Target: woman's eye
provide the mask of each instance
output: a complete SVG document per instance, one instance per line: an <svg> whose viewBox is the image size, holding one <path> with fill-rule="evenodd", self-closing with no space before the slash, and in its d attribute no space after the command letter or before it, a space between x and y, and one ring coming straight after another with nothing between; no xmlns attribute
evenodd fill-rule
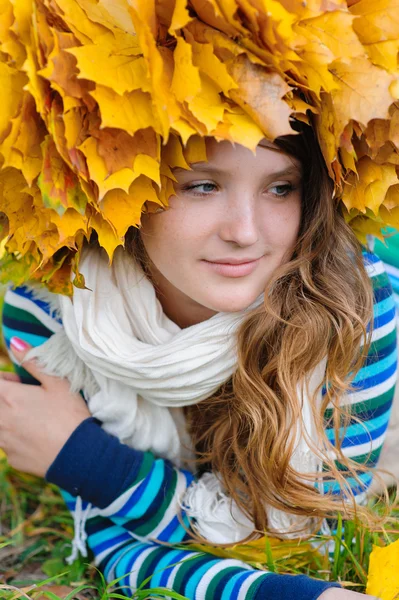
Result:
<svg viewBox="0 0 399 600"><path fill-rule="evenodd" d="M284 197L289 195L294 189L294 187L290 184L282 184L271 187L267 190L272 192L275 196L280 197ZM271 190L275 190L274 192Z"/></svg>
<svg viewBox="0 0 399 600"><path fill-rule="evenodd" d="M193 185L185 186L182 191L193 191L198 195L206 195L212 192L217 188L216 184L209 182L203 182L205 183L201 183Z"/></svg>
<svg viewBox="0 0 399 600"><path fill-rule="evenodd" d="M190 184L187 185L182 188L183 193L185 191L193 193L194 195L201 196L209 195L217 190L218 186L214 183L210 182L202 182L204 183ZM267 193L270 193L276 197L283 198L287 196L296 188L291 184L280 184L272 187L267 190Z"/></svg>

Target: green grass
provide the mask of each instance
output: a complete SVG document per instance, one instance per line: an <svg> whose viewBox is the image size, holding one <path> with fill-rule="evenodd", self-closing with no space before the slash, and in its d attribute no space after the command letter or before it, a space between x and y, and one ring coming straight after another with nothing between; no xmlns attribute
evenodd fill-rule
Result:
<svg viewBox="0 0 399 600"><path fill-rule="evenodd" d="M79 558L69 567L64 561L71 551L71 540L73 533L73 520L55 486L44 483L41 479L16 472L8 466L4 457L0 462L0 599L13 600L20 598L31 598L56 600L61 598L85 600L107 600L113 598L124 598L116 588L106 584L101 574L90 563L90 559ZM301 552L301 545L296 542L286 543L279 551L265 542L263 567L275 572L303 573L322 579L340 581L350 589L363 592L367 581L368 560L373 544L384 545L399 538L399 526L394 523L389 530L372 533L353 522L346 522L342 539L338 530L336 538L332 539L333 557L331 561L304 543ZM131 597L137 600L154 597L163 598L166 590L139 590ZM326 544L330 539L320 538L321 543ZM173 592L168 591L168 596L172 596ZM63 588L53 586L68 586ZM399 509L396 513L399 518Z"/></svg>

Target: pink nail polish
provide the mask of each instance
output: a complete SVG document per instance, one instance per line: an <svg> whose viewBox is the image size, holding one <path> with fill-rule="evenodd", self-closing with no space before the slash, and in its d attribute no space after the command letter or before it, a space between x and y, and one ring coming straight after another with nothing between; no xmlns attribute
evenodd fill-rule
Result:
<svg viewBox="0 0 399 600"><path fill-rule="evenodd" d="M12 337L10 341L10 345L16 350L20 352L24 351L28 348L28 344L24 341L21 339L17 337Z"/></svg>

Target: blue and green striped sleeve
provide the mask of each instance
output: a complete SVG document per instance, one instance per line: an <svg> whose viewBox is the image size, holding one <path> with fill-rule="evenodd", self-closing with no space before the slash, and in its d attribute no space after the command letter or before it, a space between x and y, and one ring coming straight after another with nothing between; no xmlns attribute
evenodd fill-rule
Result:
<svg viewBox="0 0 399 600"><path fill-rule="evenodd" d="M392 286L397 310L399 313L399 232L391 228L387 230L388 236L385 241L375 240L374 245L374 251L383 262Z"/></svg>
<svg viewBox="0 0 399 600"><path fill-rule="evenodd" d="M370 348L363 366L358 372L353 380L351 390L344 398L344 403L348 406L351 419L346 427L339 430L339 437L343 454L357 463L369 467L376 467L387 431L398 376L397 331L397 322L395 302L391 283L382 262L375 254L364 252L365 265L373 286L374 300L374 320ZM373 475L371 471L365 472L357 472L358 480L348 476L347 481L358 503L365 501L368 488L371 484ZM328 408L325 414L326 432L330 442L335 446L335 433L331 422L332 409ZM342 493L336 480L325 481L324 490L337 495ZM345 467L337 462L337 466L345 473Z"/></svg>

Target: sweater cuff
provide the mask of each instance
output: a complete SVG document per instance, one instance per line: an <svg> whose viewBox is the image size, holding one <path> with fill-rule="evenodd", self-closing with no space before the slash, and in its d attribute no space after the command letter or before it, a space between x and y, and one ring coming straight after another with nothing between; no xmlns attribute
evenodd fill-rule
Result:
<svg viewBox="0 0 399 600"><path fill-rule="evenodd" d="M133 484L138 473L143 459L143 452L137 451L123 444L114 436L102 429L100 420L90 416L82 422L70 436L49 468L45 476L46 481L55 484L72 495L79 496L99 508L105 508Z"/></svg>
<svg viewBox="0 0 399 600"><path fill-rule="evenodd" d="M336 582L330 582L314 579L305 575L286 575L269 573L261 582L254 595L252 600L262 600L265 598L273 598L273 600L285 600L295 598L295 600L315 600L327 589L332 587L341 588L340 584Z"/></svg>

